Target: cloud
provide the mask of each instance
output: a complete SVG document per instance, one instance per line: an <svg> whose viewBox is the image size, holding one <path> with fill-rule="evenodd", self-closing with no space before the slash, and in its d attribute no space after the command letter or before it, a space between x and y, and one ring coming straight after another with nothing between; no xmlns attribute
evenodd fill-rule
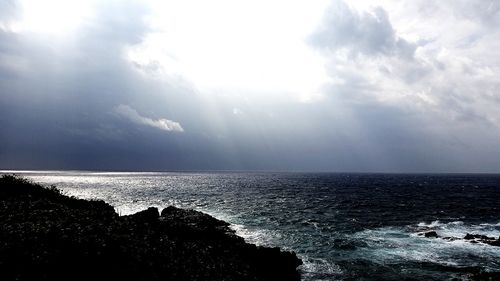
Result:
<svg viewBox="0 0 500 281"><path fill-rule="evenodd" d="M440 122L458 120L483 120L482 125L495 122L486 121L498 119L498 111L494 111L485 103L495 102L493 97L499 88L499 83L494 78L500 69L499 51L491 46L500 45L500 32L489 29L489 23L500 15L500 10L497 5L490 1L445 1L429 5L428 1L405 1L399 6L390 1L385 3L386 7L366 8L359 11L338 0L332 2L317 30L313 33L310 43L319 50L329 50L323 54L327 60L327 69L332 81L326 88L330 95L349 93L345 98L362 103L377 102L387 106L405 107L407 111L414 111L420 114L434 114ZM414 39L418 44L409 42L396 34L403 34ZM347 57L345 53L357 55ZM407 24L409 18L413 24ZM395 18L396 22L389 20Z"/></svg>
<svg viewBox="0 0 500 281"><path fill-rule="evenodd" d="M60 35L14 28L23 17L16 0L0 1L0 168L165 170L170 169L235 169L333 171L384 171L391 172L434 171L500 171L500 82L500 32L498 28L499 6L493 1L455 1L391 0L377 1L378 7L371 7L370 1L333 1L330 8L309 13L308 22L303 22L303 9L283 10L281 5L274 3L276 9L263 8L268 3L256 1L251 14L237 5L222 7L210 2L211 14L187 4L180 11L175 1L168 9L151 8L148 1L124 0L81 1L82 5L92 2L93 12ZM177 71L179 66L191 66L200 78L217 86L208 92L193 85L190 71ZM57 10L53 23L69 17L65 10ZM264 13L269 20L259 22L259 28L254 28L254 20ZM235 88L232 81L244 76L246 82ZM298 102L299 94L314 98L305 103ZM220 36L205 36L212 25ZM150 46L132 57L130 51ZM276 15L287 16L288 21L276 21ZM254 79L244 73L254 73L265 80ZM224 30L236 18L241 23ZM175 35L164 37L163 31L171 31ZM220 9L227 17L215 17ZM250 64L251 72L240 71ZM249 80L259 87L247 87ZM263 38L258 30L268 30ZM276 83L287 87L267 87ZM240 21L240 14L249 19ZM319 27L312 33L311 26Z"/></svg>
<svg viewBox="0 0 500 281"><path fill-rule="evenodd" d="M235 107L232 111L234 115L242 115L243 113L243 112L240 108Z"/></svg>
<svg viewBox="0 0 500 281"><path fill-rule="evenodd" d="M6 0L4 1L0 1L0 32L11 29L10 28L10 22L18 17L18 9L16 6L16 1Z"/></svg>
<svg viewBox="0 0 500 281"><path fill-rule="evenodd" d="M142 116L134 109L127 105L121 104L114 108L114 112L120 116L126 118L134 123L149 126L160 129L160 130L169 131L184 132L184 130L180 124L180 123L170 120L161 118L156 120Z"/></svg>
<svg viewBox="0 0 500 281"><path fill-rule="evenodd" d="M385 1L381 7L375 8L359 4L354 8L341 1L332 1L316 31L310 37L309 44L320 51L327 61L325 65L331 80L323 86L324 103L329 101L329 110L336 111L335 118L351 126L342 128L344 135L340 143L356 143L356 151L368 155L364 161L378 160L379 167L410 169L418 167L426 167L431 170L475 170L479 165L486 169L500 167L500 163L489 155L493 151L500 152L500 146L495 144L495 139L500 138L500 105L499 100L500 84L495 77L500 75L499 51L495 46L500 46L500 31L491 28L492 22L496 21L500 15L498 7L493 1L441 1L435 4L424 1Z"/></svg>
<svg viewBox="0 0 500 281"><path fill-rule="evenodd" d="M412 58L416 49L416 44L408 41L396 35L396 33L388 17L387 13L383 8L379 7L374 8L369 11L359 12L349 7L344 1L332 1L332 5L328 8L318 29L310 38L311 43L320 48L330 51L346 50L352 55L362 54L371 56L380 55L395 55L407 58Z"/></svg>

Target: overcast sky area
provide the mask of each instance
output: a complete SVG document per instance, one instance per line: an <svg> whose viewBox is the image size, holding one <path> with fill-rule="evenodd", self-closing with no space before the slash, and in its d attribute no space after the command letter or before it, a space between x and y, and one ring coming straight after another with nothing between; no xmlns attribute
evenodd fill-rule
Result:
<svg viewBox="0 0 500 281"><path fill-rule="evenodd" d="M163 170L243 170L365 172L500 172L500 1L481 0L285 1L216 1L20 0L0 0L0 169Z"/></svg>

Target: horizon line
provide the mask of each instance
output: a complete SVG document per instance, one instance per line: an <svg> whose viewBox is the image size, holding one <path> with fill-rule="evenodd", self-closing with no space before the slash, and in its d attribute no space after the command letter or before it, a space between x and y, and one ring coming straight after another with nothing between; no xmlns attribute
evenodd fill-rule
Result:
<svg viewBox="0 0 500 281"><path fill-rule="evenodd" d="M230 169L200 169L158 170L107 170L67 169L0 169L0 173L4 174L13 173L85 173L123 173L121 174L130 173L142 174L153 173L257 173L268 173L297 174L303 173L304 174L375 174L398 175L475 175L500 175L500 172L462 172L416 171L408 172L386 171L318 171L296 170L264 170L250 169L246 170Z"/></svg>

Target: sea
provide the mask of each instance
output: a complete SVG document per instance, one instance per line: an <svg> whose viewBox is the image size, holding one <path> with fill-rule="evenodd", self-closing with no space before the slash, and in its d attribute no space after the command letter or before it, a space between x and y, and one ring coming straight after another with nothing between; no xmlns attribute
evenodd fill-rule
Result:
<svg viewBox="0 0 500 281"><path fill-rule="evenodd" d="M145 173L60 171L15 171L15 173L46 185L55 185L66 194L82 198L101 199L113 205L119 214L128 215L154 205L160 209L171 205L200 211L230 223L232 228L248 242L266 246L276 246L295 252L305 263L299 267L303 280L419 280L467 280L468 273L481 271L500 272L500 248L482 243L475 243L462 239L467 233L499 238L500 234L500 175L480 174L379 174L345 173L270 173L208 172L149 172ZM439 238L426 238L421 234L428 231L435 231ZM444 239L444 237L454 237L460 239Z"/></svg>

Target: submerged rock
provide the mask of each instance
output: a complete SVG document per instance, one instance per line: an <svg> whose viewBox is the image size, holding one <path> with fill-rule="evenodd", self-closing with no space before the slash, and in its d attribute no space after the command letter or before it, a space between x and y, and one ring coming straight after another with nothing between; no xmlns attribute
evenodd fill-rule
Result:
<svg viewBox="0 0 500 281"><path fill-rule="evenodd" d="M65 196L55 188L48 189L20 178L4 175L0 180L0 271L2 280L189 280L301 280L297 268L302 263L293 252L284 252L277 248L258 247L247 243L229 228L229 224L200 212L169 207L162 210L161 215L155 207L127 216L118 217L113 207L102 201L89 201Z"/></svg>

